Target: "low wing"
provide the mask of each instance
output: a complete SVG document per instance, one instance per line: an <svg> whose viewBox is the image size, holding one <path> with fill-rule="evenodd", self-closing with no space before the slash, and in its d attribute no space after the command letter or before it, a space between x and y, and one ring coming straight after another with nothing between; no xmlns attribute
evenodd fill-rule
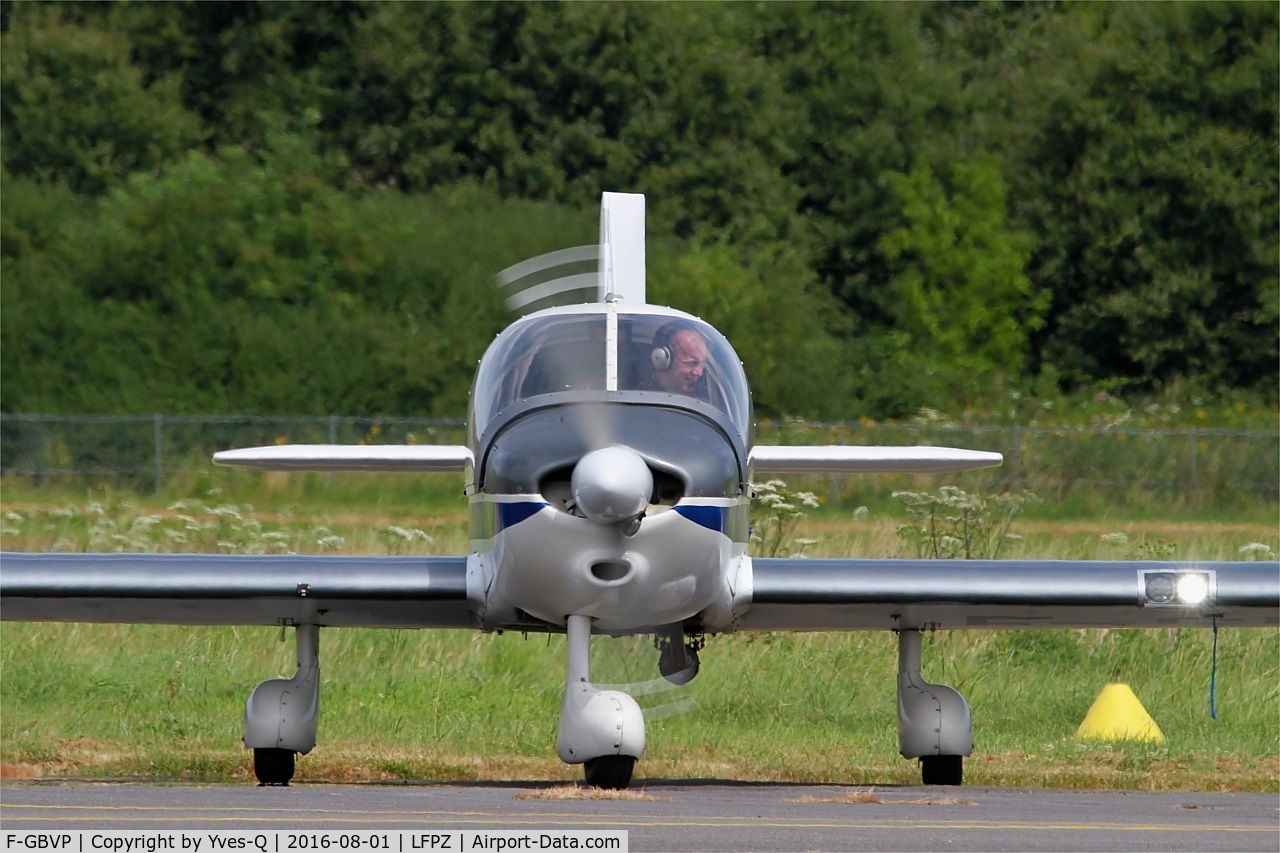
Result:
<svg viewBox="0 0 1280 853"><path fill-rule="evenodd" d="M1280 624L1280 562L1115 562L1093 561L788 559L756 558L751 560L750 607L735 625L740 630L815 630L1104 627L1273 626ZM1193 575L1184 594L1179 581ZM1204 598L1188 594L1203 585Z"/></svg>
<svg viewBox="0 0 1280 853"><path fill-rule="evenodd" d="M474 460L469 447L453 445L278 445L230 450L215 453L212 460L219 465L267 470L344 471L367 471L462 473Z"/></svg>
<svg viewBox="0 0 1280 853"><path fill-rule="evenodd" d="M0 554L0 618L7 621L111 622L198 625L267 625L318 624L323 626L419 628L472 628L476 624L467 600L467 557L352 557L344 556L149 554L9 553Z"/></svg>
<svg viewBox="0 0 1280 853"><path fill-rule="evenodd" d="M1002 465L1003 457L1001 453L944 447L850 446L769 446L755 445L750 452L750 461L756 474L791 473L933 473L962 471Z"/></svg>

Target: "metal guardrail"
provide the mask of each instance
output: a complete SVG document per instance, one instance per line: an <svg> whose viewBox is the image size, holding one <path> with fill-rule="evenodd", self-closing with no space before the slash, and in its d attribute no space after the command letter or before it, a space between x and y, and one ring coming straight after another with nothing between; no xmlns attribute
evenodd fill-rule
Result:
<svg viewBox="0 0 1280 853"><path fill-rule="evenodd" d="M988 482L1060 496L1078 485L1173 490L1201 495L1239 491L1275 499L1280 495L1280 432L1210 428L1071 428L938 424L827 423L790 421L760 423L757 439L764 443L813 444L941 444L1004 452L1006 465L985 474ZM208 472L213 451L235 447L289 443L395 443L450 444L465 443L465 422L460 418L208 416L196 415L78 415L0 414L0 472L7 476L46 477L122 477L161 486L167 477Z"/></svg>

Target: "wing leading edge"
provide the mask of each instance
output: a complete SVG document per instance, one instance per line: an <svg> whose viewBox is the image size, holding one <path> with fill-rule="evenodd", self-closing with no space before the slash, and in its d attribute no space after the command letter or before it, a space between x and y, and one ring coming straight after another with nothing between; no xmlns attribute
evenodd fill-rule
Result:
<svg viewBox="0 0 1280 853"><path fill-rule="evenodd" d="M411 628L471 628L477 626L467 599L467 557L374 557L270 555L8 553L0 554L0 620L17 621L112 622L193 625L263 625L316 624L324 626Z"/></svg>
<svg viewBox="0 0 1280 853"><path fill-rule="evenodd" d="M1280 626L1280 562L1145 562L977 560L886 560L754 558L751 562L751 605L735 626L739 630L846 631L880 629L964 628L993 629L1079 627ZM1208 595L1196 605L1162 600L1153 583L1185 574L1200 575Z"/></svg>
<svg viewBox="0 0 1280 853"><path fill-rule="evenodd" d="M757 474L787 473L935 473L963 471L1002 465L1003 457L1001 453L944 447L852 446L779 446L757 445L750 450L750 462Z"/></svg>
<svg viewBox="0 0 1280 853"><path fill-rule="evenodd" d="M474 462L470 448L458 445L280 445L237 449L215 453L212 460L219 465L277 471L364 471L461 473Z"/></svg>

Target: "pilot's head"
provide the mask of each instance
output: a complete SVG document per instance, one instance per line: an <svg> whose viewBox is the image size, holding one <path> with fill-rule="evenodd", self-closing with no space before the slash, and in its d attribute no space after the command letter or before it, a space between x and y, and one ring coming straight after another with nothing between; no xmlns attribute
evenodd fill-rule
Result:
<svg viewBox="0 0 1280 853"><path fill-rule="evenodd" d="M708 353L708 344L701 332L691 326L682 324L667 324L655 335L653 354L654 381L660 389L673 393L691 394L702 377Z"/></svg>

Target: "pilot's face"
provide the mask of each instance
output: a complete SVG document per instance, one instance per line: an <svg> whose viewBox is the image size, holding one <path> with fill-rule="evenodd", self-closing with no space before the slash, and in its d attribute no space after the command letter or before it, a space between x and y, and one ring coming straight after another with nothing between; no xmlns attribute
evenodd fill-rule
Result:
<svg viewBox="0 0 1280 853"><path fill-rule="evenodd" d="M667 370L655 372L655 380L660 387L667 391L675 393L691 394L703 374L708 351L706 342L700 333L692 329L683 329L672 335L669 341L673 357L671 366Z"/></svg>

